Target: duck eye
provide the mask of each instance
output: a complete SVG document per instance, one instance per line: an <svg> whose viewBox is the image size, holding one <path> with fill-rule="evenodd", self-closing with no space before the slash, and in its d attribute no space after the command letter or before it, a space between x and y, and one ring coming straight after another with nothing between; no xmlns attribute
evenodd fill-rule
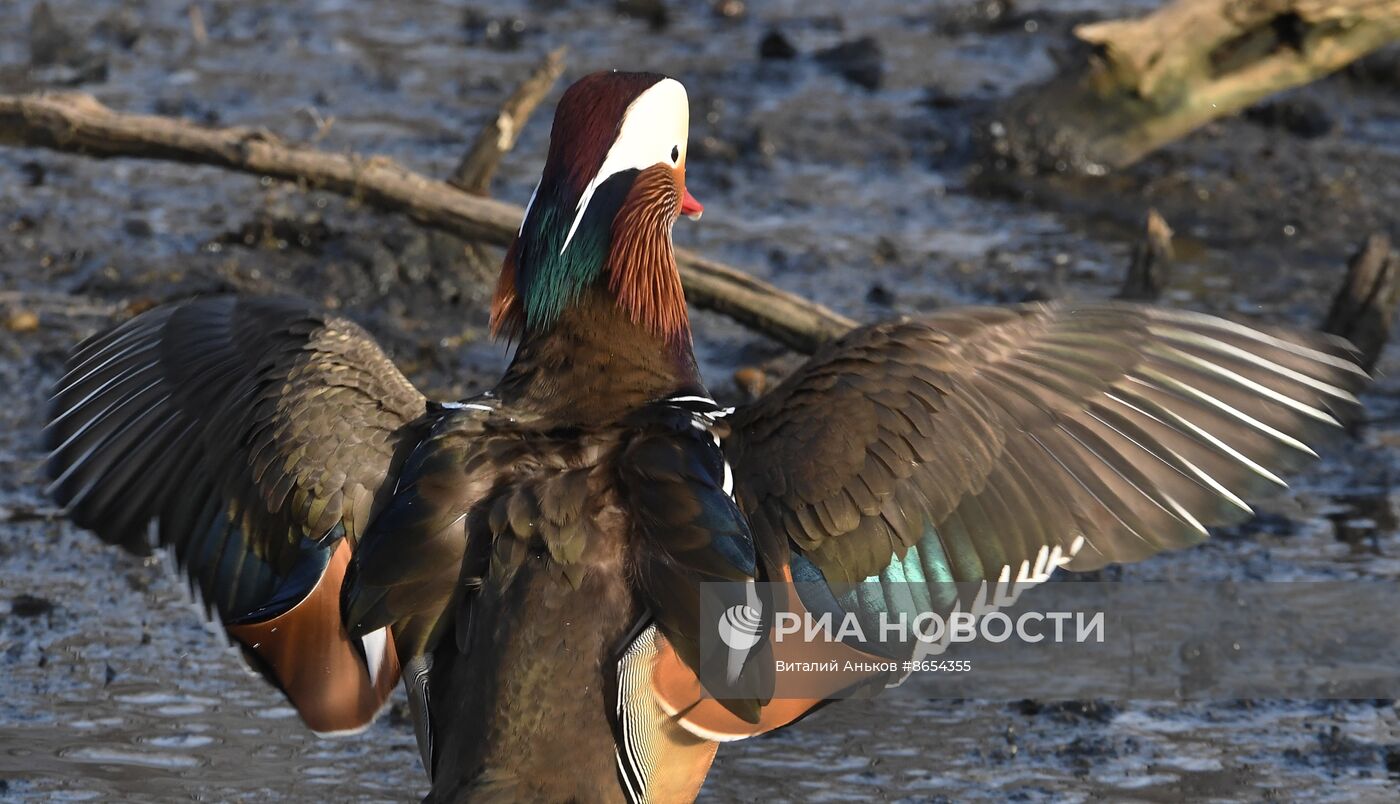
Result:
<svg viewBox="0 0 1400 804"><path fill-rule="evenodd" d="M671 161L674 163L678 161L679 157L679 150L678 146L673 146L671 153Z"/></svg>

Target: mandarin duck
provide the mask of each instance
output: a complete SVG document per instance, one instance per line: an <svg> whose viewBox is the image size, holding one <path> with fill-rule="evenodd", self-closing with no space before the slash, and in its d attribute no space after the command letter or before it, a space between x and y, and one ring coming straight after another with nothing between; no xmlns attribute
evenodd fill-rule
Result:
<svg viewBox="0 0 1400 804"><path fill-rule="evenodd" d="M832 592L778 600L741 593L746 609L859 607L850 585L972 583L1026 586L1059 569L1086 570L1199 543L1211 526L1248 518L1247 497L1283 483L1279 475L1315 456L1307 443L1337 426L1365 379L1346 343L1323 336L1250 326L1207 315L1114 302L1057 302L952 310L861 327L830 343L763 398L736 410L717 405L699 374L670 232L678 217L702 212L685 185L689 107L683 85L659 74L608 72L588 75L567 89L556 110L545 166L505 260L491 310L493 332L516 344L511 364L492 390L456 403L425 399L359 325L294 301L210 296L151 310L77 346L52 393L47 438L52 493L78 524L132 551L166 546L251 665L277 687L317 733L356 731L370 722L402 678L434 800L677 801L696 797L719 744L783 728L838 694L834 689L785 696L752 667L786 655L761 615L739 661L697 638L700 587L800 581Z"/></svg>

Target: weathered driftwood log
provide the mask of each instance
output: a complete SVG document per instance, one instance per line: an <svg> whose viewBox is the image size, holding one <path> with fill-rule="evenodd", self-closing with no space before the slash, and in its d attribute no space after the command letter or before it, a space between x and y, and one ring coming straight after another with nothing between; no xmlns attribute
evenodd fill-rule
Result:
<svg viewBox="0 0 1400 804"><path fill-rule="evenodd" d="M1316 80L1400 37L1400 0L1177 0L1140 19L1099 22L1076 27L1075 35L1084 45L1077 62L1048 84L1022 91L1004 106L991 145L1020 166L1061 169L1071 168L1093 173L1130 164L1209 121L1237 111L1272 94Z"/></svg>
<svg viewBox="0 0 1400 804"><path fill-rule="evenodd" d="M1349 261L1345 284L1338 290L1321 330L1348 338L1362 353L1360 363L1369 371L1375 366L1388 339L1397 308L1400 304L1400 251L1392 250L1389 238L1383 234L1371 234Z"/></svg>
<svg viewBox="0 0 1400 804"><path fill-rule="evenodd" d="M372 207L404 214L425 226L488 243L507 246L518 229L524 211L518 206L468 194L442 181L432 180L387 158L335 154L283 143L267 131L245 128L206 128L175 119L114 112L86 94L40 94L0 97L0 145L40 147L98 157L135 157L213 166L295 182L345 195ZM677 261L689 301L699 307L716 310L795 349L808 352L854 326L855 322L823 306L777 288L742 271L683 249L677 249Z"/></svg>
<svg viewBox="0 0 1400 804"><path fill-rule="evenodd" d="M1155 208L1149 209L1143 240L1135 245L1124 283L1117 296L1123 299L1141 301L1152 301L1158 299L1170 280L1170 268L1173 255L1172 248L1173 231Z"/></svg>
<svg viewBox="0 0 1400 804"><path fill-rule="evenodd" d="M505 101L496 116L487 122L468 151L447 180L452 185L471 193L485 196L489 195L490 184L503 155L513 148L524 125L564 71L567 48L561 47L549 53Z"/></svg>

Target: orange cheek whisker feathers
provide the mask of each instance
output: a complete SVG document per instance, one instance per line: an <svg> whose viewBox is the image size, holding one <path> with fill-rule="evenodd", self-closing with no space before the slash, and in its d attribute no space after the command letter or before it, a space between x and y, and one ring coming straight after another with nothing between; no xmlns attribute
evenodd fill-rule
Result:
<svg viewBox="0 0 1400 804"><path fill-rule="evenodd" d="M681 337L689 331L688 313L671 242L671 227L675 220L679 203L679 194L673 171L662 164L641 172L635 181L631 192L614 220L612 248L608 258L609 286L620 307L628 311L632 320L658 336L669 339Z"/></svg>

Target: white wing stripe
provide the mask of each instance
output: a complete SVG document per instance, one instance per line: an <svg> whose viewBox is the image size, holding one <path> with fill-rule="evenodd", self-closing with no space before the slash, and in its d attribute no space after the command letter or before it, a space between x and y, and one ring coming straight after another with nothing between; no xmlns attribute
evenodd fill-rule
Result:
<svg viewBox="0 0 1400 804"><path fill-rule="evenodd" d="M712 407L718 407L718 404L712 398L696 395L690 395L686 396L675 396L667 398L665 401L670 402L692 402L705 404Z"/></svg>
<svg viewBox="0 0 1400 804"><path fill-rule="evenodd" d="M1235 383L1263 397L1277 402L1305 415L1333 426L1340 426L1339 422L1326 412L1284 395L1237 373L1211 362L1172 347L1155 345L1148 345L1148 350L1166 359L1211 373Z"/></svg>
<svg viewBox="0 0 1400 804"><path fill-rule="evenodd" d="M1160 449L1168 454L1194 475L1197 480L1228 501L1248 514L1253 515L1253 510L1245 502L1185 457L1163 445L1158 445ZM1149 449L1095 413L1091 409L1086 411L1089 416L1146 451L1155 454L1154 450ZM1160 423L1160 419L1136 408L1132 408L1138 413ZM1115 399L1120 404L1127 404Z"/></svg>
<svg viewBox="0 0 1400 804"><path fill-rule="evenodd" d="M51 397L61 395L83 380L100 371L121 357L137 354L154 349L158 346L158 342L131 344L126 342L138 339L146 331L140 328L134 328L87 356L83 361L69 369L50 392ZM101 360L98 365L90 367L93 362Z"/></svg>
<svg viewBox="0 0 1400 804"><path fill-rule="evenodd" d="M1294 438L1248 415L1228 404L1171 376L1142 366L1139 371L1142 376L1131 375L1126 379L1145 385L1152 386L1145 380L1149 378L1165 387L1199 400L1227 414L1284 444L1315 458L1316 454L1311 448Z"/></svg>
<svg viewBox="0 0 1400 804"><path fill-rule="evenodd" d="M1172 328L1148 327L1152 334L1165 339L1196 346L1247 362L1252 363L1267 371L1312 388L1322 393L1353 404L1359 404L1357 397L1349 391L1306 375L1257 355L1250 353L1231 344L1204 336L1191 331Z"/></svg>
<svg viewBox="0 0 1400 804"><path fill-rule="evenodd" d="M1067 551L1060 545L1042 545L1036 557L1034 574L1029 572L1030 561L1022 560L1015 582L1011 578L1011 565L1002 566L994 587L983 579L968 610L974 617L980 617L1003 608L1013 605L1025 590L1048 580L1056 569L1069 564L1086 542L1082 535L1077 535ZM925 656L942 654L950 644L951 634L945 629L943 636L936 642L919 642L912 657L916 660ZM956 601L951 612L962 612L962 601Z"/></svg>
<svg viewBox="0 0 1400 804"><path fill-rule="evenodd" d="M1178 426L1187 429L1258 475L1282 487L1286 487L1286 483L1276 475L1239 452L1215 436L1181 416L1163 407L1163 412L1170 417ZM1136 408L1129 403L1111 393L1106 393L1105 397L1127 406Z"/></svg>
<svg viewBox="0 0 1400 804"><path fill-rule="evenodd" d="M1224 330L1291 353L1363 377L1368 377L1365 371L1352 362L1303 345L1288 341L1225 319L1185 310L1159 310L1154 313L1162 319L1184 321L1209 329Z"/></svg>
<svg viewBox="0 0 1400 804"><path fill-rule="evenodd" d="M387 629L382 627L363 636L361 640L365 653L368 671L372 686L377 686L383 663L387 644Z"/></svg>
<svg viewBox="0 0 1400 804"><path fill-rule="evenodd" d="M154 413L163 412L169 419L169 412L161 410L162 405L170 398L170 394L164 394L119 427L90 447L80 456L72 460L66 470L47 487L46 494L51 495L90 459L94 454L108 445L113 438L135 426L139 425ZM137 393L127 397L107 409L66 439L63 444L53 450L53 455L65 450L92 427L105 419L117 410L129 404L143 393L156 385L160 381L155 381ZM70 507L76 505L78 497L69 502ZM97 483L101 481L101 477L95 477L92 482Z"/></svg>
<svg viewBox="0 0 1400 804"><path fill-rule="evenodd" d="M79 401L74 403L60 414L50 416L50 426L61 422L74 412L86 405L95 398L111 388L134 375L157 366L159 361L153 360L130 368L115 375ZM103 370L109 362L128 356L138 354L154 346L140 348L132 351L128 354L116 355L81 379L85 379ZM69 390L77 385L76 381L65 390Z"/></svg>

